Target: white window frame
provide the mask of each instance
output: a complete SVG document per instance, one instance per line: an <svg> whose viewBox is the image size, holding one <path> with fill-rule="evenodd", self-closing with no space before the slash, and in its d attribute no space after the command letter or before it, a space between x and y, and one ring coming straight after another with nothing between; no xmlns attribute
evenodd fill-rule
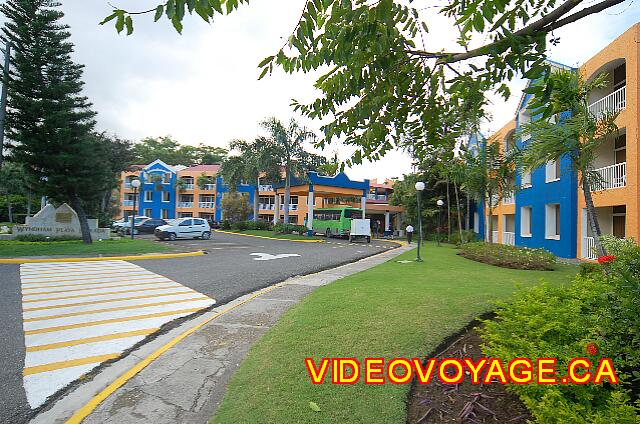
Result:
<svg viewBox="0 0 640 424"><path fill-rule="evenodd" d="M521 176L521 187L522 189L531 188L532 186L532 173L529 171L522 171Z"/></svg>
<svg viewBox="0 0 640 424"><path fill-rule="evenodd" d="M559 159L555 161L550 161L545 164L545 183L549 183L561 180L560 179Z"/></svg>
<svg viewBox="0 0 640 424"><path fill-rule="evenodd" d="M145 208L144 211L143 215L148 217L151 218L152 218L152 209L150 208Z"/></svg>
<svg viewBox="0 0 640 424"><path fill-rule="evenodd" d="M532 232L531 234L532 226L532 222L533 208L530 206L521 206L520 222L520 236L523 237L528 237L528 238L532 237ZM528 227L528 232L524 232L524 228Z"/></svg>
<svg viewBox="0 0 640 424"><path fill-rule="evenodd" d="M532 121L532 116L531 111L528 110L526 105L523 107L519 113L519 127ZM531 137L531 134L522 134L521 133L520 138L522 142L528 141Z"/></svg>
<svg viewBox="0 0 640 424"><path fill-rule="evenodd" d="M161 218L164 219L169 219L169 210L164 208L162 209L161 210Z"/></svg>
<svg viewBox="0 0 640 424"><path fill-rule="evenodd" d="M169 191L163 191L162 194L162 202L167 203L171 201L171 196ZM166 201L165 199L166 196Z"/></svg>
<svg viewBox="0 0 640 424"><path fill-rule="evenodd" d="M560 204L556 203L551 204L545 204L545 239L560 240L560 230L556 224L560 218L560 209Z"/></svg>
<svg viewBox="0 0 640 424"><path fill-rule="evenodd" d="M148 190L144 192L144 201L147 202L153 202L153 192L152 190Z"/></svg>
<svg viewBox="0 0 640 424"><path fill-rule="evenodd" d="M473 226L473 230L475 233L479 233L480 227L479 229L480 219L479 214L478 212L474 212L474 215L473 220L474 218Z"/></svg>
<svg viewBox="0 0 640 424"><path fill-rule="evenodd" d="M167 172L165 172L162 177L162 184L170 184L171 180L171 173Z"/></svg>

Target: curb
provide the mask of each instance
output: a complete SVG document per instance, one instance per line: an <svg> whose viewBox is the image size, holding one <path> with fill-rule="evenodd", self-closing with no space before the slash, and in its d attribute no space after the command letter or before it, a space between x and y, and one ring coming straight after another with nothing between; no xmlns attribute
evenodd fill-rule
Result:
<svg viewBox="0 0 640 424"><path fill-rule="evenodd" d="M383 239L377 238L371 240L374 241L380 241L394 243L400 246L408 246L408 243L404 241L390 239L386 239L382 238Z"/></svg>
<svg viewBox="0 0 640 424"><path fill-rule="evenodd" d="M227 231L221 230L213 230L216 232L241 236L258 238L275 240L284 241L304 243L324 243L324 240L305 240L287 239L272 237L262 236L249 234L245 234Z"/></svg>
<svg viewBox="0 0 640 424"><path fill-rule="evenodd" d="M117 256L89 257L78 257L56 258L47 259L45 258L34 259L24 258L0 258L0 264L10 264L56 262L83 262L100 261L123 260L129 261L157 259L165 259L189 257L204 255L204 251L200 250L201 251L178 253L159 254L139 255Z"/></svg>

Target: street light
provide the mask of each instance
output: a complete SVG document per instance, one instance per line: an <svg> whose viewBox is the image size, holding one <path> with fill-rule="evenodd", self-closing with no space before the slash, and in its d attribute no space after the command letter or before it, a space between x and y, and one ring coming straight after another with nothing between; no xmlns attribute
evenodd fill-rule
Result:
<svg viewBox="0 0 640 424"><path fill-rule="evenodd" d="M442 218L441 220L442 211L442 207L444 204L443 200L439 199L436 203L438 207L438 229L437 233L438 237L437 242L438 246L440 246L440 233Z"/></svg>
<svg viewBox="0 0 640 424"><path fill-rule="evenodd" d="M131 186L133 187L134 191L133 208L133 212L131 222L131 239L134 239L134 225L135 217L137 214L136 207L137 195L137 191L141 184L140 180L139 179L135 179L131 181Z"/></svg>
<svg viewBox="0 0 640 424"><path fill-rule="evenodd" d="M417 245L417 253L416 262L422 262L420 254L421 241L422 237L422 223L420 206L421 204L421 193L425 188L425 183L420 181L415 183L415 187L417 195L417 205L418 227L419 231Z"/></svg>

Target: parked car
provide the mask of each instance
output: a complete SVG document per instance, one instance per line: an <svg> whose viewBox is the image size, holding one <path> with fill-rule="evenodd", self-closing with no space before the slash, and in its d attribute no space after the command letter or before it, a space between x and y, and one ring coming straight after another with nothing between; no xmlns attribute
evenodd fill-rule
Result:
<svg viewBox="0 0 640 424"><path fill-rule="evenodd" d="M205 219L199 218L190 218L180 218L170 221L168 225L159 226L155 229L154 233L156 237L162 240L175 240L178 238L194 238L209 239L211 236L211 229L209 224Z"/></svg>
<svg viewBox="0 0 640 424"><path fill-rule="evenodd" d="M121 227L131 226L131 217L127 217L129 218L123 218L119 220L113 222L112 227L115 231L118 231ZM137 225L144 220L150 219L149 217L142 215L144 216L135 216L134 221L134 226Z"/></svg>
<svg viewBox="0 0 640 424"><path fill-rule="evenodd" d="M154 233L156 227L168 224L168 221L163 219L145 219L134 225L134 234L146 233L150 234ZM119 233L126 234L131 234L131 230L130 226L124 226L119 229Z"/></svg>

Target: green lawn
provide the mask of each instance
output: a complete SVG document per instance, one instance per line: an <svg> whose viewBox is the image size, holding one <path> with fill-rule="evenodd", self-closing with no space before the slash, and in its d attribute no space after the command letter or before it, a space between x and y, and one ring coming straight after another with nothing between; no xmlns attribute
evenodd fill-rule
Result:
<svg viewBox="0 0 640 424"><path fill-rule="evenodd" d="M297 240L305 240L318 239L318 237L309 237L305 235L291 234L279 234L269 230L246 230L242 231L234 230L228 230L231 232L242 234L282 239ZM320 238L324 240L324 237Z"/></svg>
<svg viewBox="0 0 640 424"><path fill-rule="evenodd" d="M491 310L494 301L509 298L519 287L537 284L543 279L556 284L566 283L576 271L576 266L560 265L556 271L526 271L500 268L471 261L456 255L456 249L450 246L436 247L434 243L427 243L423 252L424 262L403 264L396 261L415 258L415 251L410 251L391 261L358 274L350 276L318 289L285 314L252 349L231 381L228 392L212 422L219 423L243 422L252 423L405 423L405 398L410 386L389 384L373 386L360 383L353 386L311 385L303 361L305 357L313 357L316 363L323 357L354 357L360 360L366 357L421 357L430 353L444 339L484 312ZM317 403L322 412L311 411L309 401Z"/></svg>
<svg viewBox="0 0 640 424"><path fill-rule="evenodd" d="M159 252L170 250L169 246L159 243L146 240L116 239L118 240L111 240L95 241L90 245L86 245L81 240L49 242L31 242L9 241L0 241L0 257L46 256L55 255L82 255L86 256L95 255L116 255L139 254Z"/></svg>

